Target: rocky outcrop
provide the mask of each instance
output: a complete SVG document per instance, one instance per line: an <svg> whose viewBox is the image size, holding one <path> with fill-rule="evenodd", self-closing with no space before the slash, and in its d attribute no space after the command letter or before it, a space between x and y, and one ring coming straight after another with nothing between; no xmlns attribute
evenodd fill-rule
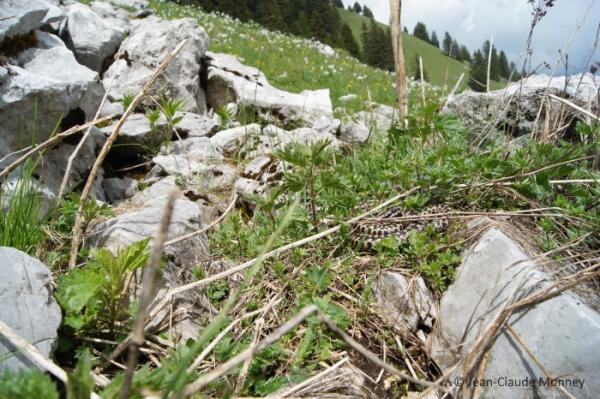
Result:
<svg viewBox="0 0 600 399"><path fill-rule="evenodd" d="M52 293L52 274L48 268L36 259L14 248L0 247L0 268L4 276L0 280L0 320L9 326L18 335L32 344L47 358L51 357L57 338L57 330L62 320L61 310ZM20 352L19 348L14 347L10 342L0 336L0 374L8 369L15 371L20 369L37 367Z"/></svg>
<svg viewBox="0 0 600 399"><path fill-rule="evenodd" d="M73 55L56 36L43 32L37 32L36 36L38 44L34 47L24 50L15 57L15 65L0 66L0 77L0 153L0 157L23 147L24 143L40 142L48 138L61 118L63 122L58 126L65 128L72 125L82 123L94 115L100 103L104 90L97 73L79 64Z"/></svg>
<svg viewBox="0 0 600 399"><path fill-rule="evenodd" d="M0 43L5 39L14 37L18 35L24 35L41 27L49 8L47 4L38 0L30 0L26 1L18 0L3 0L0 9Z"/></svg>
<svg viewBox="0 0 600 399"><path fill-rule="evenodd" d="M362 111L357 113L353 116L353 120L377 132L387 132L398 120L398 111L394 108L386 105L374 103L370 105L368 110Z"/></svg>
<svg viewBox="0 0 600 399"><path fill-rule="evenodd" d="M67 18L66 22L61 28L60 34L66 44L73 52L78 62L97 72L101 73L105 65L110 61L122 42L124 35L119 27L115 27L95 13L91 8L82 4L74 4L68 8Z"/></svg>
<svg viewBox="0 0 600 399"><path fill-rule="evenodd" d="M296 94L280 90L272 86L260 70L240 63L235 57L225 54L208 53L205 61L207 70L207 99L210 106L217 109L233 101L241 106L251 107L263 113L278 118L287 124L295 124L299 122L310 125L320 116L332 117L333 113L329 90L306 91Z"/></svg>
<svg viewBox="0 0 600 399"><path fill-rule="evenodd" d="M577 398L597 398L600 394L600 383L596 377L596 371L600 369L600 358L595 348L600 348L600 315L586 305L573 292L565 292L553 298L515 313L509 318L505 325L510 326L527 345L527 350L518 341L506 328L502 327L485 360L486 364L482 378L496 383L488 385L480 392L482 398L497 398L520 397L524 398L553 397L557 391L551 386L540 385L539 381L546 381L546 375L535 362L538 361L555 376L571 385L566 385L568 391ZM440 336L433 346L432 354L438 363L447 368L462 360L473 347L474 343L506 305L523 298L551 284L552 280L521 247L499 228L491 227L467 253L457 275L455 283L446 291L442 299L439 314ZM513 381L525 381L535 381L526 386L508 384ZM526 350L531 351L537 359L533 360Z"/></svg>
<svg viewBox="0 0 600 399"><path fill-rule="evenodd" d="M137 94L162 61L182 40L187 39L187 43L168 67L159 77L150 90L149 94L158 98L163 97L184 101L183 110L203 114L206 110L206 104L204 92L200 84L201 61L209 44L209 39L204 29L199 26L194 19L190 18L166 21L153 17L135 21L129 36L122 44L116 56L114 62L106 72L103 80L107 86L112 82L111 96L113 100L119 99L126 95ZM147 102L149 106L154 106L152 102Z"/></svg>
<svg viewBox="0 0 600 399"><path fill-rule="evenodd" d="M487 129L501 133L508 133L513 136L520 136L531 133L536 122L538 128L545 126L546 121L552 129L557 129L581 117L571 108L554 99L545 96L546 90L551 94L567 99L586 109L591 109L593 113L599 109L598 98L600 79L588 74L552 78L545 75L534 75L512 84L505 89L486 93L467 91L449 99L443 112L458 114L469 128L476 133Z"/></svg>
<svg viewBox="0 0 600 399"><path fill-rule="evenodd" d="M164 140L170 138L170 132L167 128L167 123L164 118L160 118L153 127L146 115L133 113L129 116L122 126L112 151L114 153L125 156L133 156L140 154L149 153L160 147ZM100 129L100 131L108 137L114 130L119 121L114 122Z"/></svg>

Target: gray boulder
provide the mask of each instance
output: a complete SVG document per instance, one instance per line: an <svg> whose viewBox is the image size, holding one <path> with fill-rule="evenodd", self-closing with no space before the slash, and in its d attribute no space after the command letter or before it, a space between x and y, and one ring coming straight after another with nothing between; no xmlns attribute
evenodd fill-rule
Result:
<svg viewBox="0 0 600 399"><path fill-rule="evenodd" d="M338 119L333 119L323 116L322 116L313 123L312 128L317 131L323 133L330 133L335 135L339 132L342 122Z"/></svg>
<svg viewBox="0 0 600 399"><path fill-rule="evenodd" d="M345 142L353 144L363 144L367 142L370 136L370 130L364 124L351 121L347 121L342 124L340 131L340 139Z"/></svg>
<svg viewBox="0 0 600 399"><path fill-rule="evenodd" d="M416 332L421 325L431 328L434 321L437 317L436 302L433 295L421 277L416 277L409 279L401 274L390 272L382 272L376 282L374 289L377 300L377 304L381 309L384 316L397 330L404 334L411 332Z"/></svg>
<svg viewBox="0 0 600 399"><path fill-rule="evenodd" d="M123 178L109 178L103 179L102 186L108 201L113 202L122 200L133 197L138 191L138 184L137 180L127 177Z"/></svg>
<svg viewBox="0 0 600 399"><path fill-rule="evenodd" d="M61 323L62 319L61 311L52 293L52 274L48 268L36 259L14 248L0 247L0 266L3 276L0 280L0 320L5 323L20 336L35 346L45 357L50 358L57 340L57 330ZM6 370L16 371L21 369L36 368L23 354L8 341L0 337L0 375Z"/></svg>
<svg viewBox="0 0 600 399"><path fill-rule="evenodd" d="M440 336L434 341L432 355L441 366L448 368L463 360L478 338L488 327L504 306L548 287L552 280L520 246L502 231L494 227L487 230L474 246L467 252L454 283L443 296L440 308ZM600 396L600 382L596 376L600 366L600 315L589 307L572 292L567 291L551 299L513 314L505 324L513 328L541 364L562 382L571 394L579 398L596 398ZM544 384L547 380L545 374L506 328L502 327L489 352L482 378L493 382L480 390L481 398L554 398L558 391ZM520 386L509 386L515 380Z"/></svg>
<svg viewBox="0 0 600 399"><path fill-rule="evenodd" d="M28 33L41 27L49 8L47 4L38 0L0 0L0 43L6 38L10 38L19 35L23 35Z"/></svg>
<svg viewBox="0 0 600 399"><path fill-rule="evenodd" d="M149 3L148 0L110 0L112 3L120 7L124 7L132 9L145 9L149 7Z"/></svg>
<svg viewBox="0 0 600 399"><path fill-rule="evenodd" d="M207 115L200 115L189 112L181 112L176 115L176 117L181 117L180 122L175 127L179 133L186 137L200 137L211 136L219 130L221 126L221 121L218 115L209 116Z"/></svg>
<svg viewBox="0 0 600 399"><path fill-rule="evenodd" d="M135 195L131 200L121 203L115 209L115 217L98 224L88 236L88 244L92 247L104 247L114 252L121 248L143 239L155 236L159 227L166 200L171 191L178 187L173 176L162 180L151 187ZM205 234L194 237L176 244L165 247L165 253L169 261L165 277L171 283L177 285L182 283L177 277L179 273L187 273L185 279L192 278L193 268L209 254L208 244ZM182 196L176 202L167 241L201 229L201 208L195 203Z"/></svg>
<svg viewBox="0 0 600 399"><path fill-rule="evenodd" d="M74 53L76 58L80 64L84 65L93 70L101 73L119 47L124 37L123 32L117 27L113 26L97 14L88 6L81 4L74 4L68 8L67 18L66 22L61 27L60 34L67 45Z"/></svg>
<svg viewBox="0 0 600 399"><path fill-rule="evenodd" d="M37 0L43 3L47 8L48 6L48 11L42 21L41 29L48 32L57 33L59 29L60 25L67 17L66 13L62 8L55 4L49 1L43 0Z"/></svg>
<svg viewBox="0 0 600 399"><path fill-rule="evenodd" d="M581 117L576 111L556 100L544 96L547 88L549 94L568 99L578 105L593 112L597 112L599 108L598 101L598 88L600 84L600 78L587 74L564 77L551 77L544 75L534 75L516 83L511 84L505 89L484 93L468 91L448 99L447 104L443 111L459 115L467 127L477 134L483 131L491 131L496 135L500 133L507 133L516 137L529 134L536 128L535 124L541 107L542 111L537 127L539 129L544 127L547 120L551 129L558 129Z"/></svg>
<svg viewBox="0 0 600 399"><path fill-rule="evenodd" d="M398 120L398 112L395 108L385 105L374 103L370 105L368 110L359 112L353 116L353 120L366 126L376 132L387 132Z"/></svg>
<svg viewBox="0 0 600 399"><path fill-rule="evenodd" d="M56 37L41 31L38 36L45 39L38 44L42 46L28 49L20 53L15 60L17 65L10 65L3 69L8 70L0 88L0 149L4 147L12 151L22 148L22 143L41 142L49 137L60 118L64 117L64 127L85 122L94 115L100 103L104 90L97 73L79 64L71 52Z"/></svg>
<svg viewBox="0 0 600 399"><path fill-rule="evenodd" d="M221 149L225 154L234 154L242 148L251 137L255 137L261 134L262 130L259 124L251 124L249 125L230 129L219 132L210 138L212 144L216 147Z"/></svg>
<svg viewBox="0 0 600 399"><path fill-rule="evenodd" d="M183 110L203 114L206 110L206 104L204 92L200 84L201 62L209 43L209 39L204 29L197 25L196 21L190 18L166 21L153 17L140 20L136 20L130 34L122 44L115 58L115 62L109 67L104 76L104 81L107 86L112 80L111 99L121 99L124 95L137 94L159 65L167 56L182 40L187 39L186 44L164 72L159 77L150 90L149 94L158 98L162 96L172 99L184 101ZM155 106L147 100L147 105Z"/></svg>
<svg viewBox="0 0 600 399"><path fill-rule="evenodd" d="M167 146L163 146L159 154L153 158L153 163L161 167L166 174L171 175L190 175L200 170L205 166L211 164L219 164L223 162L223 156L219 148L214 145L208 137L193 137L183 140L174 142Z"/></svg>
<svg viewBox="0 0 600 399"><path fill-rule="evenodd" d="M90 8L113 28L117 29L124 35L128 34L131 28L131 23L129 19L129 13L125 10L105 1L95 0L90 3Z"/></svg>
<svg viewBox="0 0 600 399"><path fill-rule="evenodd" d="M318 117L325 116L331 118L333 115L332 106L328 90L306 91L296 94L277 89L270 84L261 70L241 64L235 57L225 54L209 53L205 61L207 68L207 96L208 104L214 108L219 108L233 101L242 106L248 106L278 118L288 124L293 124L300 122L311 125Z"/></svg>

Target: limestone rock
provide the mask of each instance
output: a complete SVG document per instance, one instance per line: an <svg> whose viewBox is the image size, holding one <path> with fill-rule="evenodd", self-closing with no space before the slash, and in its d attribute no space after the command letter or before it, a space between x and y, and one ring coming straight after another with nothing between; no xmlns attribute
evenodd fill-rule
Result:
<svg viewBox="0 0 600 399"><path fill-rule="evenodd" d="M22 148L21 143L42 142L50 136L60 118L64 116L63 123L67 126L83 123L94 115L100 103L104 90L97 73L79 64L71 52L54 36L41 32L38 37L44 38L39 47L30 48L20 53L16 58L17 65L11 65L6 68L7 73L0 88L0 149L4 148L14 151Z"/></svg>
<svg viewBox="0 0 600 399"><path fill-rule="evenodd" d="M105 65L110 61L120 45L124 37L123 32L117 27L112 26L108 21L102 18L89 7L82 4L74 4L68 8L67 18L66 22L61 28L61 36L69 48L73 51L78 62L97 72L101 73Z"/></svg>
<svg viewBox="0 0 600 399"><path fill-rule="evenodd" d="M225 54L209 53L205 62L207 67L207 94L208 104L214 108L218 108L232 101L241 106L249 106L275 116L290 124L300 121L312 125L313 121L321 116L332 117L333 113L328 90L307 91L297 94L280 90L272 86L261 71L255 68L247 66L239 62L235 57Z"/></svg>
<svg viewBox="0 0 600 399"><path fill-rule="evenodd" d="M152 17L140 20L136 20L129 35L122 44L116 56L115 61L105 73L104 80L106 85L113 79L111 93L112 99L119 99L128 94L137 94L141 89L148 79L167 56L182 40L187 39L187 43L162 74L158 78L148 93L158 98L162 96L172 99L184 101L183 110L201 114L206 111L206 103L203 90L200 85L201 62L209 43L209 39L204 29L197 25L196 21L191 18L172 20L162 20ZM153 106L150 102L146 104Z"/></svg>
<svg viewBox="0 0 600 399"><path fill-rule="evenodd" d="M249 125L225 130L217 133L210 139L212 144L219 148L225 153L232 154L241 149L250 137L260 135L261 133L261 127L257 124L251 124Z"/></svg>
<svg viewBox="0 0 600 399"><path fill-rule="evenodd" d="M123 178L108 178L103 180L102 186L107 198L109 202L114 202L126 199L134 196L138 191L138 182L134 179L127 177Z"/></svg>
<svg viewBox="0 0 600 399"><path fill-rule="evenodd" d="M349 121L342 124L340 131L340 139L345 142L355 144L363 144L367 142L370 136L370 130L364 124L351 121Z"/></svg>
<svg viewBox="0 0 600 399"><path fill-rule="evenodd" d="M551 283L551 278L511 239L498 228L490 228L466 254L455 281L444 294L440 308L440 338L434 342L433 357L444 367L450 367L468 353L479 336L485 330L513 296L518 300L546 287ZM577 398L595 398L600 396L600 382L596 377L596 371L600 369L600 357L597 350L600 346L600 315L582 302L576 295L570 292L565 292L553 298L513 314L507 322L517 333L545 368L561 379L573 382L579 379L585 380L584 386L569 386L568 391ZM523 348L506 329L502 328L487 357L485 371L482 377L490 380L521 381L527 378L537 380L546 378L544 374ZM555 397L556 390L547 386L509 386L505 383L491 386L481 390L481 398L506 398L510 397L531 398L548 398Z"/></svg>
<svg viewBox="0 0 600 399"><path fill-rule="evenodd" d="M46 266L36 259L14 248L0 247L0 268L4 276L0 280L0 320L5 323L20 336L32 344L47 358L51 357L57 338L57 330L62 320L61 311L52 293L52 274ZM14 371L22 369L37 367L15 348L12 344L0 337L0 374L8 369Z"/></svg>
<svg viewBox="0 0 600 399"><path fill-rule="evenodd" d="M41 27L44 19L49 10L48 4L38 0L0 0L0 42L7 38L26 34Z"/></svg>
<svg viewBox="0 0 600 399"><path fill-rule="evenodd" d="M401 274L390 272L382 272L375 285L375 292L378 304L382 309L386 317L400 331L404 333L409 332L415 332L421 324L430 328L433 326L433 320L437 319L436 302L432 294L421 277L415 277L409 280Z"/></svg>

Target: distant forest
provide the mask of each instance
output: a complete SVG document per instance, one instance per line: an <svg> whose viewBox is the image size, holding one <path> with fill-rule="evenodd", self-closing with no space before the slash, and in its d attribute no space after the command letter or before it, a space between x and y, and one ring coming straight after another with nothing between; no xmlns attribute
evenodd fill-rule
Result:
<svg viewBox="0 0 600 399"><path fill-rule="evenodd" d="M218 11L243 21L254 21L269 29L315 39L334 47L345 49L354 57L371 66L390 71L394 69L393 53L390 30L375 21L371 9L356 2L348 10L364 16L370 22L362 24L361 45L357 42L350 27L342 21L338 9L344 7L342 0L171 0L180 4L192 4L200 7L209 12ZM485 42L481 50L476 50L472 55L466 46L460 45L447 31L441 42L434 30L430 35L425 24L419 21L412 32L414 36L439 48L450 57L470 64L471 78L468 83L473 90L484 91L487 74L487 63L489 52L489 41ZM508 80L515 64L509 64L506 54L493 47L491 61L491 80ZM513 79L521 78L519 74L513 72ZM404 33L410 33L405 26Z"/></svg>

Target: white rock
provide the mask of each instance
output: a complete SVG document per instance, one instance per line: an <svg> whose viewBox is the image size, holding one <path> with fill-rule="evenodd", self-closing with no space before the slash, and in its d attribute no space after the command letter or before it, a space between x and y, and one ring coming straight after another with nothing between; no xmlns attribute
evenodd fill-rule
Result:
<svg viewBox="0 0 600 399"><path fill-rule="evenodd" d="M243 198L247 198L251 195L260 195L264 193L266 186L260 182L255 180L241 177L241 178L237 179L235 183L235 187L237 195Z"/></svg>
<svg viewBox="0 0 600 399"><path fill-rule="evenodd" d="M369 110L359 112L353 116L353 120L363 124L369 128L373 129L377 132L387 132L398 120L398 111L394 108L386 105L378 104L372 104Z"/></svg>
<svg viewBox="0 0 600 399"><path fill-rule="evenodd" d="M153 158L153 163L160 166L168 175L190 175L201 170L205 165L223 163L223 156L219 149L206 137L194 137L179 141L174 142L168 147L163 147L158 155Z"/></svg>
<svg viewBox="0 0 600 399"><path fill-rule="evenodd" d="M339 97L339 101L344 102L348 102L353 101L359 98L358 97L356 94L349 94L347 95L346 95Z"/></svg>
<svg viewBox="0 0 600 399"><path fill-rule="evenodd" d="M138 9L144 9L149 7L149 3L148 0L110 0L112 3L121 7L131 8Z"/></svg>
<svg viewBox="0 0 600 399"><path fill-rule="evenodd" d="M31 48L20 53L16 59L18 66L10 66L6 68L9 72L0 86L0 148L4 147L14 151L22 147L22 143L41 142L48 138L61 117L66 117L76 123L82 123L93 116L96 112L104 92L97 73L79 64L71 52L65 47L57 44L54 48Z"/></svg>
<svg viewBox="0 0 600 399"><path fill-rule="evenodd" d="M124 35L128 34L131 28L131 24L129 19L129 15L127 11L121 8L116 7L105 1L96 0L90 3L90 8L97 14L103 18L113 28L117 29Z"/></svg>
<svg viewBox="0 0 600 399"><path fill-rule="evenodd" d="M221 125L221 121L219 115L214 115L210 117L207 115L200 115L189 112L181 112L176 115L176 117L181 117L181 121L174 126L178 132L187 137L201 137L210 136L217 132Z"/></svg>
<svg viewBox="0 0 600 399"><path fill-rule="evenodd" d="M375 292L378 303L386 317L398 330L404 333L409 332L414 332L418 329L419 325L424 325L432 328L433 320L437 318L436 302L432 294L421 277L416 277L410 280L398 273L388 272L383 272L379 276L375 285Z"/></svg>
<svg viewBox="0 0 600 399"><path fill-rule="evenodd" d="M4 276L0 280L0 320L11 328L18 335L36 347L44 357L51 358L57 338L57 330L61 323L62 317L60 308L52 294L52 274L48 268L39 261L14 248L0 247L0 267ZM37 365L33 363L17 348L4 339L0 339L0 374L6 370L37 369Z"/></svg>
<svg viewBox="0 0 600 399"><path fill-rule="evenodd" d="M149 149L158 148L167 137L168 135L167 123L165 119L159 119L156 123L154 131L149 121L145 114L131 114L124 123L119 133L112 152L124 155L134 155L148 152ZM100 129L106 136L110 136L119 121L114 122Z"/></svg>
<svg viewBox="0 0 600 399"><path fill-rule="evenodd" d="M322 116L313 123L312 128L317 131L323 133L330 133L336 135L338 132L342 123L339 119L333 119L323 116Z"/></svg>
<svg viewBox="0 0 600 399"><path fill-rule="evenodd" d="M212 144L221 149L225 153L232 154L240 150L251 136L256 136L261 134L261 127L257 124L251 124L249 125L243 126L222 131L219 132L210 138Z"/></svg>
<svg viewBox="0 0 600 399"><path fill-rule="evenodd" d="M48 11L48 5L42 1L36 0L0 0L0 43L6 38L10 38L19 35L26 34L41 27L44 19Z"/></svg>
<svg viewBox="0 0 600 399"><path fill-rule="evenodd" d="M60 34L67 45L74 53L79 63L89 68L98 72L102 72L103 68L116 52L124 38L123 32L117 27L113 26L97 14L89 7L82 4L75 4L68 8L66 23L61 28Z"/></svg>
<svg viewBox="0 0 600 399"><path fill-rule="evenodd" d="M42 29L50 31L54 33L58 32L60 25L67 17L65 11L60 7L56 5L51 2L44 0L37 0L43 3L47 8L48 6L48 11L42 21Z"/></svg>
<svg viewBox="0 0 600 399"><path fill-rule="evenodd" d="M282 119L287 123L294 123L299 121L310 124L320 116L332 117L333 113L328 89L312 91L304 91L298 94L283 91L271 86L262 72L255 68L244 65L238 61L235 57L225 54L208 53L206 61L207 69L207 97L209 105L214 108L218 108L232 101L236 102L241 106L250 106Z"/></svg>
<svg viewBox="0 0 600 399"><path fill-rule="evenodd" d="M165 96L169 98L184 101L183 110L201 114L206 111L206 103L203 90L200 85L201 62L209 43L209 39L204 29L198 26L195 20L190 18L165 21L152 17L141 20L136 20L130 34L122 44L115 58L115 62L109 67L104 76L104 81L107 86L113 79L111 94L112 100L121 98L127 94L137 94L156 69L181 41L187 38L187 43L157 80L149 91L150 95L157 97ZM149 101L147 105L154 106Z"/></svg>
<svg viewBox="0 0 600 399"><path fill-rule="evenodd" d="M363 144L367 142L370 136L370 130L364 124L350 121L349 121L342 124L340 131L340 138L342 141L354 144Z"/></svg>
<svg viewBox="0 0 600 399"><path fill-rule="evenodd" d="M433 357L443 368L451 367L473 347L474 343L506 305L511 297L523 298L549 286L551 279L519 246L504 233L496 228L490 228L466 254L455 281L444 294L440 308L440 339L434 344ZM513 328L543 366L561 379L572 381L579 379L585 380L584 387L570 386L567 390L574 396L580 398L596 398L600 396L600 381L596 376L600 366L598 351L600 347L600 315L585 304L572 292L564 292L556 297L514 313L505 324ZM482 378L498 381L503 378L507 381L520 381L526 378L533 379L545 378L544 374L523 348L506 329L502 328L489 351ZM505 384L494 384L481 391L481 398L533 398L537 397L550 398L555 396L556 390L550 387L538 386L509 386Z"/></svg>

